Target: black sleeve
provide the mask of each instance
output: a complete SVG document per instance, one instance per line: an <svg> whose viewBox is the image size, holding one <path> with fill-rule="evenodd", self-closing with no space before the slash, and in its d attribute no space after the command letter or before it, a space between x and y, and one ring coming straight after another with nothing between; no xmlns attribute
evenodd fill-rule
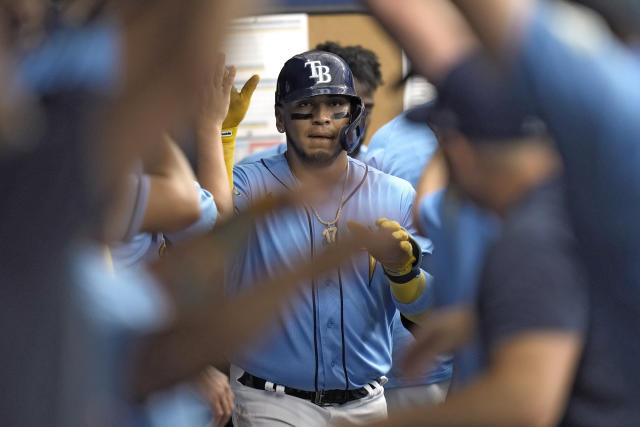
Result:
<svg viewBox="0 0 640 427"><path fill-rule="evenodd" d="M503 238L490 252L481 281L478 299L478 306L481 338L488 349L494 348L501 340L512 335L533 330L555 330L583 334L586 328L588 303L587 286L581 263L576 253L576 248L568 232L561 231L555 234L543 233L538 235L517 233L511 237Z"/></svg>

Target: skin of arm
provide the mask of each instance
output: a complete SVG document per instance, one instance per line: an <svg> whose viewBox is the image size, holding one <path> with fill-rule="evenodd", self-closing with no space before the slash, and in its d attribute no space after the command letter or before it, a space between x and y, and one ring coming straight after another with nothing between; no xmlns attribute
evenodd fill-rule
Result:
<svg viewBox="0 0 640 427"><path fill-rule="evenodd" d="M447 184L449 178L447 165L444 157L441 148L437 148L433 155L427 164L416 186L416 197L413 206L414 223L422 235L428 235L421 229L420 212L420 202L425 196L443 189Z"/></svg>
<svg viewBox="0 0 640 427"><path fill-rule="evenodd" d="M477 40L459 12L446 0L404 0L391 2L384 0L365 0L365 4L385 28L404 49L411 61L414 68L432 82L436 83L458 62L477 46Z"/></svg>
<svg viewBox="0 0 640 427"><path fill-rule="evenodd" d="M192 378L209 365L219 367L227 364L225 357L254 344L268 326L278 319L276 315L296 292L305 279L335 266L349 258L361 245L353 239L346 239L311 261L301 263L295 270L287 271L264 283L230 300L218 297L200 295L200 299L207 304L207 309L183 314L167 330L145 337L139 344L131 364L131 397L140 401L154 391L168 387L182 380ZM191 282L196 281L202 286L213 287L210 274L189 276ZM182 286L190 286L195 283L187 283L182 279ZM221 257L220 268L216 270L221 272L224 257ZM193 266L188 262L185 269Z"/></svg>
<svg viewBox="0 0 640 427"><path fill-rule="evenodd" d="M476 381L448 398L444 404L429 408L420 408L394 416L374 426L413 426L417 425L440 426L530 426L534 427L556 425L563 411L578 362L583 340L577 335L559 331L533 330L506 338L491 352L489 368Z"/></svg>
<svg viewBox="0 0 640 427"><path fill-rule="evenodd" d="M532 12L536 2L532 0L491 0L480 2L469 0L450 0L455 4L471 26L480 40L489 52L499 58L503 58L513 51L517 46L528 19Z"/></svg>
<svg viewBox="0 0 640 427"><path fill-rule="evenodd" d="M225 68L225 54L220 54L211 81L206 90L197 122L197 168L198 180L202 188L208 190L213 196L221 219L228 218L233 212L233 201L229 179L225 163L221 133L223 122L227 114L229 107L230 94L236 72L235 67Z"/></svg>
<svg viewBox="0 0 640 427"><path fill-rule="evenodd" d="M161 143L154 148L153 157L144 161L144 172L149 176L150 186L148 199L141 228L141 232L173 232L186 228L198 219L200 215L199 196L194 184L195 176L185 156L179 147L167 136L163 136Z"/></svg>

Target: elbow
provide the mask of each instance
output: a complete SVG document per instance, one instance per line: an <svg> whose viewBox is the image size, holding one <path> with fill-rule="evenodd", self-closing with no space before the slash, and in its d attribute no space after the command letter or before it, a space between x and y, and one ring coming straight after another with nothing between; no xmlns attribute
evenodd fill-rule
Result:
<svg viewBox="0 0 640 427"><path fill-rule="evenodd" d="M190 188L175 189L174 196L175 209L174 214L174 226L175 230L162 230L165 231L179 231L195 223L200 217L202 212L201 210L198 192L191 183Z"/></svg>

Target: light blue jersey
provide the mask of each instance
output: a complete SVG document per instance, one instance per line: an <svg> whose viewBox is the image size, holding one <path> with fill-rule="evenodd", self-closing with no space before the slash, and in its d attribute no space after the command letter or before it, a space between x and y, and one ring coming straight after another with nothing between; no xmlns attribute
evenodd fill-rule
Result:
<svg viewBox="0 0 640 427"><path fill-rule="evenodd" d="M367 153L363 161L368 164L384 172L406 180L415 188L418 182L422 172L437 148L437 141L434 134L428 126L410 120L405 116L412 110L407 110L383 126L372 136Z"/></svg>
<svg viewBox="0 0 640 427"><path fill-rule="evenodd" d="M247 156L238 162L238 164L252 163L259 160L263 158L271 157L278 154L284 154L287 150L287 143L281 143L269 147L265 149L251 154ZM364 157L366 155L368 147L364 145L361 145L360 150L358 154L355 158L364 162L365 162Z"/></svg>
<svg viewBox="0 0 640 427"><path fill-rule="evenodd" d="M431 276L427 275L427 289L417 300L410 304L401 304L395 300L381 266L377 264L370 278L368 253L364 251L339 268L314 278L281 316L281 320L259 345L237 358L234 363L251 374L279 384L304 390L326 389L358 388L388 372L391 364L391 322L398 308L409 315L424 311L431 302ZM243 286L259 285L285 267L291 268L330 247L322 233L325 229L311 209L300 207L270 215L257 222L246 251L235 260L229 271L230 290L237 291ZM337 225L337 238L348 234L347 221L354 220L371 227L379 217L396 220L411 233L416 233L412 221L412 207L415 191L407 182L369 167L360 161L349 158L349 179L346 185L343 209ZM241 211L250 203L273 193L285 191L298 186L284 155L277 155L257 161L236 166L234 172L236 210ZM328 201L316 208L323 220L334 220L342 192L342 184L335 186ZM344 347L341 338L344 333Z"/></svg>
<svg viewBox="0 0 640 427"><path fill-rule="evenodd" d="M251 154L247 156L237 163L240 164L252 163L259 160L276 155L285 153L287 150L287 143L280 143L271 146L265 149Z"/></svg>
<svg viewBox="0 0 640 427"><path fill-rule="evenodd" d="M481 271L487 251L499 234L499 222L493 215L477 207L469 200L462 200L450 191L442 190L426 196L420 202L419 210L421 228L430 236L435 248L430 265L432 274L437 278L434 288L434 304L440 307L462 304L473 304L479 283ZM484 367L478 343L475 342L455 353L454 387L458 387L470 381Z"/></svg>

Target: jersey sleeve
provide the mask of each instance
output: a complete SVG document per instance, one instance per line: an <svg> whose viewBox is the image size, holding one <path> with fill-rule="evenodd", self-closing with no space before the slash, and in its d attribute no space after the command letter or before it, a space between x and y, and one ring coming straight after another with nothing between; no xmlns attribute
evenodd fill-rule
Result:
<svg viewBox="0 0 640 427"><path fill-rule="evenodd" d="M199 194L199 201L201 214L198 220L185 229L174 233L165 233L166 237L172 242L177 242L203 234L213 229L217 219L218 213L213 195L208 191L200 187L199 183L194 181L194 184Z"/></svg>
<svg viewBox="0 0 640 427"><path fill-rule="evenodd" d="M127 199L125 210L128 213L125 215L126 221L122 224L123 229L121 241L127 242L132 240L134 236L140 233L141 228L145 213L150 189L150 181L148 175L141 173L134 173L129 176L127 186L128 190Z"/></svg>

